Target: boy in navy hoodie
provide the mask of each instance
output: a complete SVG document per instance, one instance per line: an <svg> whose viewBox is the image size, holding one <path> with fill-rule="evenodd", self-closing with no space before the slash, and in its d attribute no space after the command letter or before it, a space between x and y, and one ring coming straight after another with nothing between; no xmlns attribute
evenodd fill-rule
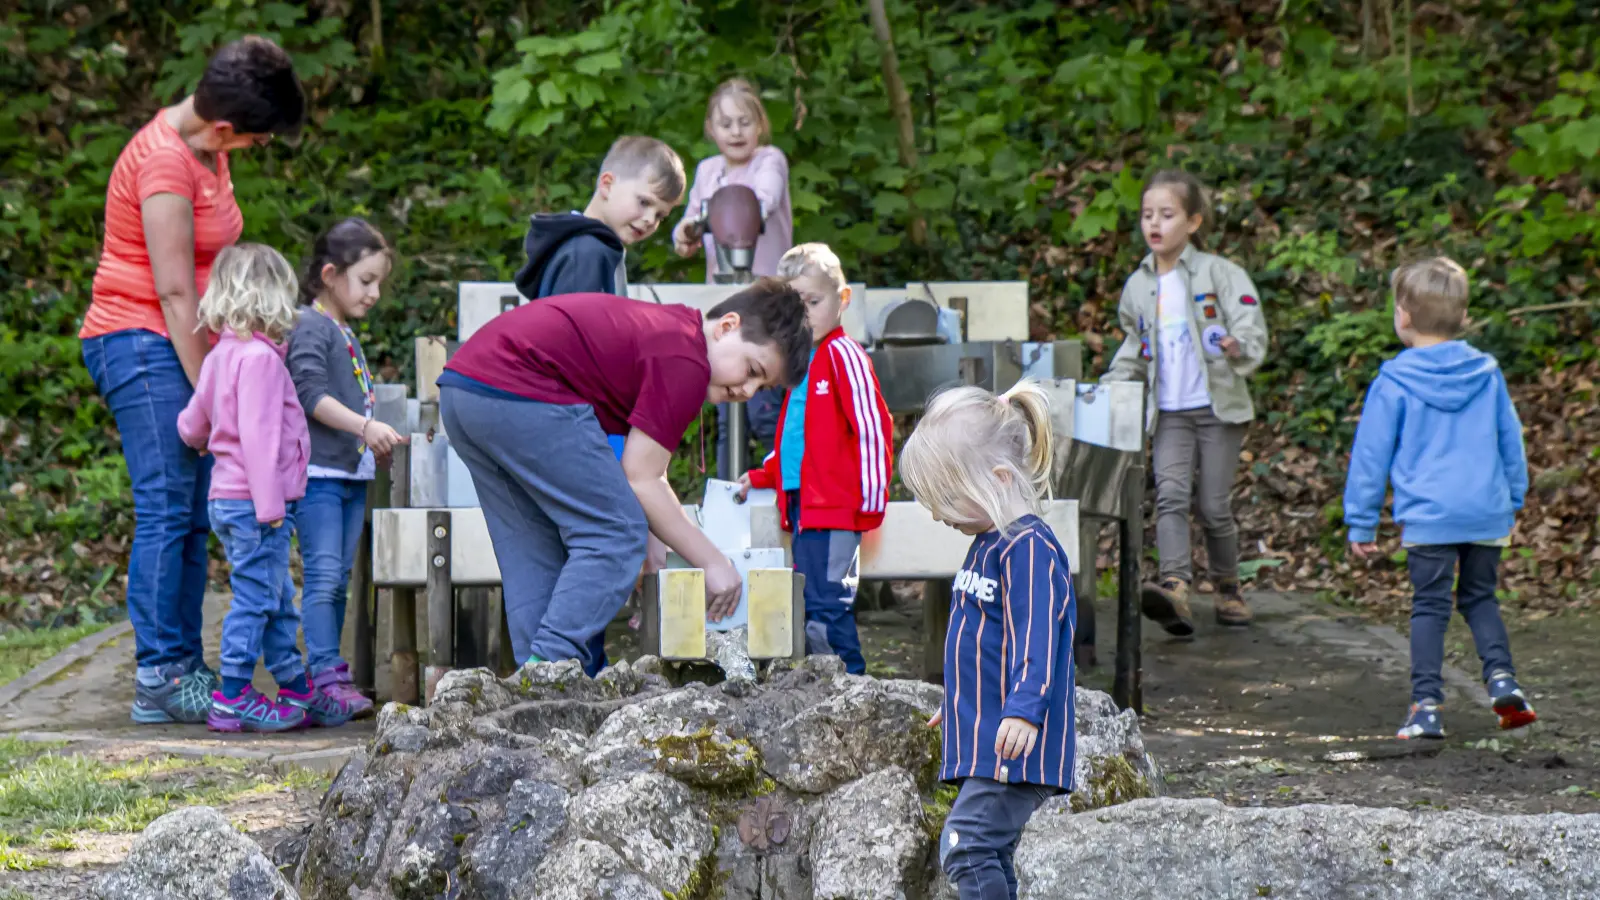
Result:
<svg viewBox="0 0 1600 900"><path fill-rule="evenodd" d="M602 293L627 296L625 246L647 239L684 196L685 176L681 159L669 146L655 138L632 136L617 139L604 159L592 198L583 212L533 215L525 240L527 261L514 278L519 291L530 300L569 293Z"/></svg>
<svg viewBox="0 0 1600 900"><path fill-rule="evenodd" d="M604 158L594 192L584 212L532 215L525 241L527 261L514 277L518 291L531 300L569 294L608 294L627 297L626 246L647 239L683 197L686 178L680 157L666 143L650 137L628 136L616 140ZM588 675L595 676L608 664L603 630L589 641ZM626 435L607 435L615 459L621 461ZM664 556L664 546L652 541L652 556Z"/></svg>
<svg viewBox="0 0 1600 900"><path fill-rule="evenodd" d="M1508 637L1496 597L1498 563L1529 485L1520 422L1495 359L1455 338L1465 325L1468 291L1466 271L1451 259L1440 257L1402 266L1392 275L1395 331L1407 348L1383 366L1368 392L1355 438L1344 497L1344 511L1353 553L1364 558L1377 553L1376 532L1387 481L1394 485L1394 520L1400 524L1414 596L1411 620L1412 706L1398 738L1443 738L1441 707L1444 636L1455 605L1468 624L1483 665L1482 673L1502 730L1527 726L1537 717L1515 678Z"/></svg>

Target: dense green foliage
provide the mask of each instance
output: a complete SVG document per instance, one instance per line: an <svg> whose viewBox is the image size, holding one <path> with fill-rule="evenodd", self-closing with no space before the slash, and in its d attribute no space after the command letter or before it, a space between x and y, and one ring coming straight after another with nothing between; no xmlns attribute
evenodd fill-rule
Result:
<svg viewBox="0 0 1600 900"><path fill-rule="evenodd" d="M777 142L790 156L797 238L832 242L853 278L877 285L950 278L1031 280L1038 331L1113 346L1116 291L1144 248L1132 230L1142 178L1168 162L1196 171L1215 189L1216 219L1209 243L1256 274L1274 326L1275 357L1260 379L1274 429L1332 463L1349 436L1349 415L1378 358L1391 351L1385 273L1400 259L1442 250L1474 271L1476 339L1519 377L1595 357L1594 309L1570 306L1595 270L1600 223L1592 194L1600 175L1600 8L1577 0L1422 3L1409 24L1396 3L1354 0L888 3L901 69L912 96L920 165L903 169L864 2L627 0L557 3L481 0L442 3L99 0L78 6L23 0L0 23L0 454L12 567L64 566L56 584L107 585L107 549L129 532L127 487L110 422L79 361L75 334L97 258L105 183L122 143L159 108L193 86L212 47L243 32L268 33L292 51L313 98L316 119L300 143L235 155L234 175L249 238L301 255L315 230L343 214L367 214L396 241L402 262L364 334L370 354L400 378L412 335L453 331L455 282L510 277L527 213L582 205L606 145L621 133L653 133L677 146L689 168L713 150L701 131L707 93L723 78L741 74L763 87ZM672 257L665 232L631 254L635 279L693 280L704 264ZM928 242L915 247L906 235L913 216L927 221ZM1525 317L1518 308L1569 305Z"/></svg>

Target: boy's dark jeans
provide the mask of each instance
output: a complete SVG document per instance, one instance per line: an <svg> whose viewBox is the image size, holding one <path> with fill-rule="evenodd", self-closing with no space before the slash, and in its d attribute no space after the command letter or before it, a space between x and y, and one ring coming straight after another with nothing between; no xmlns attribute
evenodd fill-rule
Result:
<svg viewBox="0 0 1600 900"><path fill-rule="evenodd" d="M1501 547L1472 544L1414 546L1407 549L1407 567L1415 591L1411 618L1412 702L1443 702L1442 673L1445 635L1454 606L1459 608L1470 630L1483 666L1481 675L1486 682L1494 672L1502 671L1514 674L1508 636L1495 595ZM1459 582L1452 596L1458 561L1460 567Z"/></svg>
<svg viewBox="0 0 1600 900"><path fill-rule="evenodd" d="M1004 784L994 780L972 777L964 780L941 833L939 855L941 867L962 900L1016 900L1018 887L1012 859L1024 827L1034 811L1058 792L1054 787L1031 784Z"/></svg>

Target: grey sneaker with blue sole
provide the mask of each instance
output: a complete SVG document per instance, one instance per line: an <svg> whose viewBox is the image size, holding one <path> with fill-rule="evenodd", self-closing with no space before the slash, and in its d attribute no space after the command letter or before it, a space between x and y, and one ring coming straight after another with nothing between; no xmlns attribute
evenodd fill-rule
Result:
<svg viewBox="0 0 1600 900"><path fill-rule="evenodd" d="M203 668L193 672L183 673L169 669L162 683L154 686L136 682L136 693L131 712L132 721L139 724L196 724L205 722L211 705L212 686L208 677L209 670Z"/></svg>

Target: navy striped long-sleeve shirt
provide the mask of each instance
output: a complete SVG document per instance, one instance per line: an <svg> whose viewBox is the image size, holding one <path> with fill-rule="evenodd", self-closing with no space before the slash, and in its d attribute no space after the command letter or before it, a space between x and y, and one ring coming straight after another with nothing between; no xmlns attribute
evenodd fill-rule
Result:
<svg viewBox="0 0 1600 900"><path fill-rule="evenodd" d="M948 781L976 776L1008 783L1031 783L1071 790L1074 755L1074 666L1075 600L1067 556L1047 523L1031 514L1017 521L1009 538L994 530L977 536L954 583L945 649L945 690L942 727L943 749L942 779ZM1017 760L1003 760L994 749L1001 720L1010 716L1023 719L1041 728L1033 750Z"/></svg>

